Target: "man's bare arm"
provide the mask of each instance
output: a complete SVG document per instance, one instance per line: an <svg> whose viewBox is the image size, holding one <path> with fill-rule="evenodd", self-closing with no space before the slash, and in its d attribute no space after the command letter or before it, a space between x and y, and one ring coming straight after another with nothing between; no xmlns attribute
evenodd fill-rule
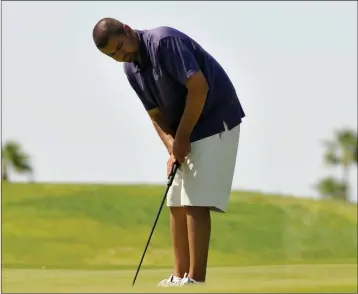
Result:
<svg viewBox="0 0 358 294"><path fill-rule="evenodd" d="M204 107L208 92L209 88L203 73L200 71L190 77L186 82L186 86L188 90L186 104L177 132L176 137L179 138L184 138L189 140L192 132L201 114Z"/></svg>
<svg viewBox="0 0 358 294"><path fill-rule="evenodd" d="M173 132L168 125L165 119L159 109L160 108L155 108L147 112L149 115L158 134L167 149L169 154L172 154L172 148L175 134Z"/></svg>

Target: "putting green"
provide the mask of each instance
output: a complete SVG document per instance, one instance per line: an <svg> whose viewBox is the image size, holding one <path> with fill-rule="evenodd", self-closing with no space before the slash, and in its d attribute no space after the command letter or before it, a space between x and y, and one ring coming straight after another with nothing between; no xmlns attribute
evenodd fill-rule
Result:
<svg viewBox="0 0 358 294"><path fill-rule="evenodd" d="M204 286L199 286L171 288L169 292L279 292L283 293L296 292L316 293L329 292L357 292L357 265L349 265L298 265L276 266L231 267L219 268L210 268L208 272L208 283ZM48 293L74 293L85 292L90 293L147 292L168 292L168 289L159 289L155 287L157 282L168 275L168 270L142 270L139 275L135 287L131 288L131 284L135 270L110 270L94 271L72 270L22 269L3 269L2 283L4 292Z"/></svg>

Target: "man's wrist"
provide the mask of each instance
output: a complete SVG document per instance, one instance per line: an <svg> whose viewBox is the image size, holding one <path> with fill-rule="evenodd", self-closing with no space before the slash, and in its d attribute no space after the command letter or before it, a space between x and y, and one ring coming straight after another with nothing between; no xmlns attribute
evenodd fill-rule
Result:
<svg viewBox="0 0 358 294"><path fill-rule="evenodd" d="M172 135L168 135L165 142L165 145L170 156L173 152L173 145L174 139Z"/></svg>
<svg viewBox="0 0 358 294"><path fill-rule="evenodd" d="M189 140L191 136L191 132L187 131L178 130L177 134L176 134L175 138L179 140Z"/></svg>

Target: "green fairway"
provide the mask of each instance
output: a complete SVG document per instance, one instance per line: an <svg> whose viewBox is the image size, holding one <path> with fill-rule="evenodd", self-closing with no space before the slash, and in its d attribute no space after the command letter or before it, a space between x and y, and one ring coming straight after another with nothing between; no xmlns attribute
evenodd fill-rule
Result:
<svg viewBox="0 0 358 294"><path fill-rule="evenodd" d="M208 273L208 283L204 286L170 288L170 292L278 292L284 293L301 292L314 292L318 293L327 292L355 292L357 288L356 276L357 270L355 265L302 265L298 266L267 266L227 268L211 268ZM155 287L157 282L168 275L168 271L162 270L147 270L140 272L135 288L131 288L132 279L135 271L124 270L118 271L86 271L64 270L32 270L8 269L3 272L3 292L50 293L70 292L75 293L86 292L90 293L139 292L168 292L168 289L159 289Z"/></svg>

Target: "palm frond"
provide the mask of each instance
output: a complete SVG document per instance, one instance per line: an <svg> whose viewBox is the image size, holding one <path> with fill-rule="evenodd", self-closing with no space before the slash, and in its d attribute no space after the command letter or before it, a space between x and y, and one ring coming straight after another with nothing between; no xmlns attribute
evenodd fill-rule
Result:
<svg viewBox="0 0 358 294"><path fill-rule="evenodd" d="M327 151L324 155L324 160L327 165L336 165L341 163L341 159L334 153L330 151Z"/></svg>
<svg viewBox="0 0 358 294"><path fill-rule="evenodd" d="M3 167L7 167L11 166L16 172L22 173L27 172L31 172L32 170L29 157L26 153L22 151L20 144L14 141L8 141L3 145L2 150L2 155L3 163L2 161Z"/></svg>

